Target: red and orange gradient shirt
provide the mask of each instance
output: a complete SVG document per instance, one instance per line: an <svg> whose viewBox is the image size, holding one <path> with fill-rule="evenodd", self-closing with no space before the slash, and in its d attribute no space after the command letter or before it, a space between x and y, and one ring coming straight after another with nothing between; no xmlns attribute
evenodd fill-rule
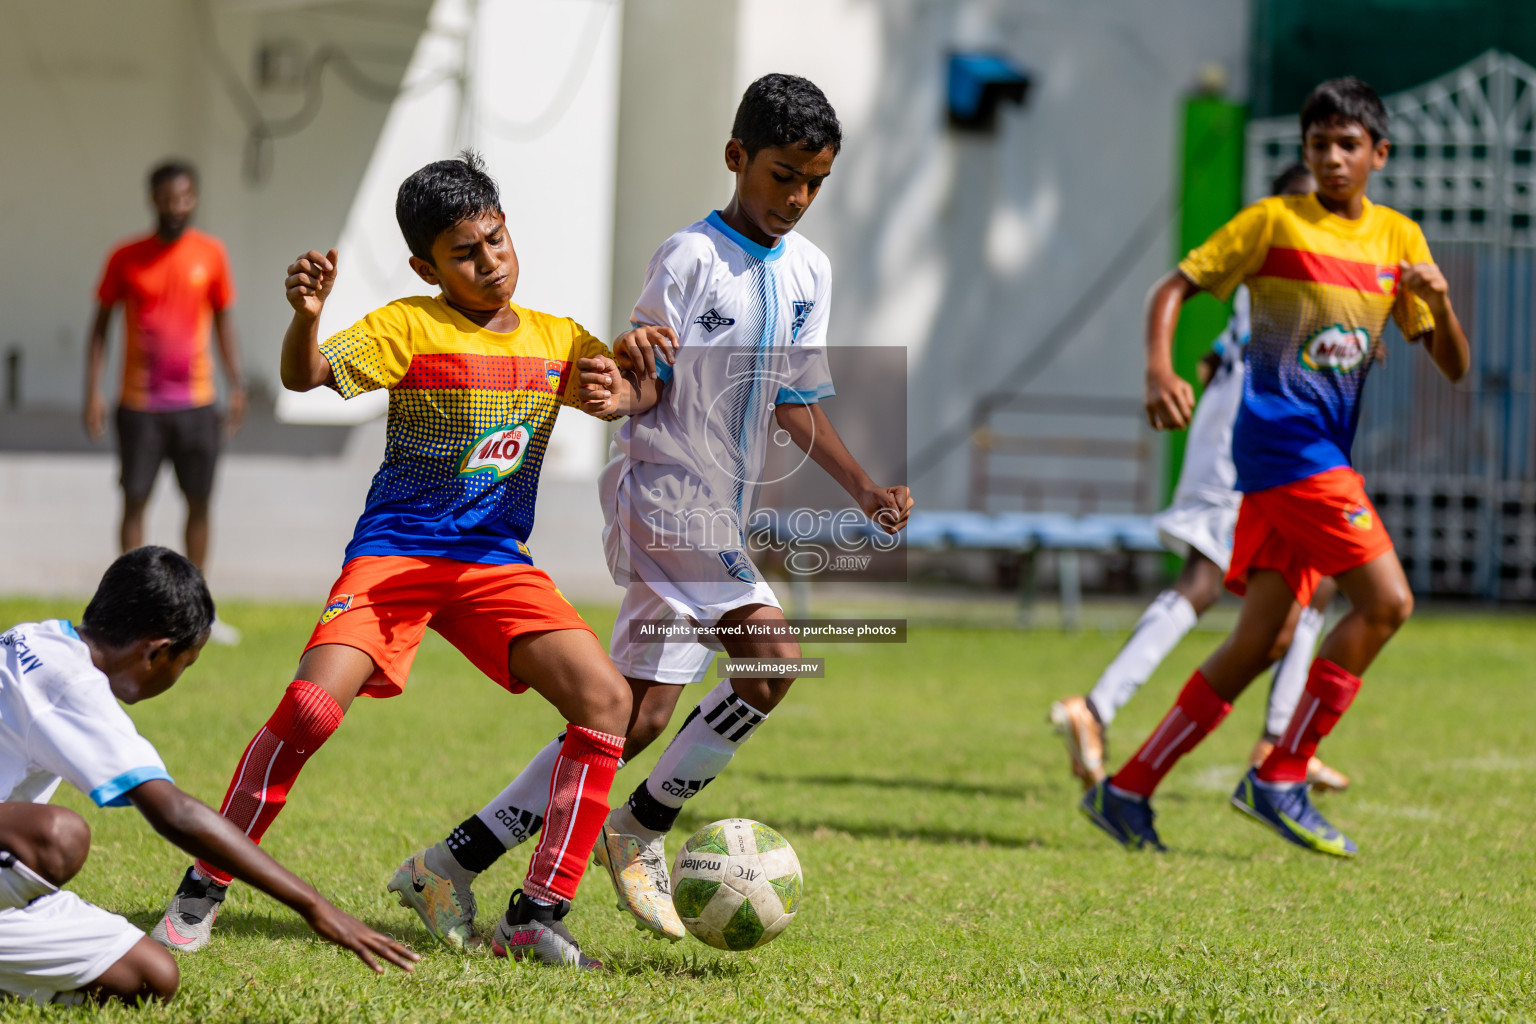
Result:
<svg viewBox="0 0 1536 1024"><path fill-rule="evenodd" d="M120 404L131 410L159 412L183 410L211 405L217 399L209 332L214 313L228 308L236 297L224 246L210 235L188 228L175 242L166 243L154 234L120 245L109 257L96 292L101 306L124 305L126 342Z"/></svg>

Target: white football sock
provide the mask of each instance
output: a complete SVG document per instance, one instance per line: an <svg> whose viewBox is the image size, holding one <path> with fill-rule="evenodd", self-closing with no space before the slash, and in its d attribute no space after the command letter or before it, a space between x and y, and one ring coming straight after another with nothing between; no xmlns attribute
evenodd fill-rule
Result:
<svg viewBox="0 0 1536 1024"><path fill-rule="evenodd" d="M630 798L629 808L639 824L652 831L664 832L670 828L685 801L700 791L724 769L742 743L751 737L768 715L749 706L735 693L730 679L721 681L693 710L667 747L650 775Z"/></svg>
<svg viewBox="0 0 1536 1024"><path fill-rule="evenodd" d="M1292 644L1286 654L1276 665L1273 671L1266 721L1266 733L1276 737L1283 735L1303 693L1316 646L1324 623L1324 613L1310 607L1302 608L1294 633Z"/></svg>
<svg viewBox="0 0 1536 1024"><path fill-rule="evenodd" d="M1178 590L1168 589L1159 594L1147 608L1136 624L1131 636L1101 676L1088 697L1102 724L1107 727L1121 708L1128 703L1157 667L1192 628L1199 617L1190 603Z"/></svg>
<svg viewBox="0 0 1536 1024"><path fill-rule="evenodd" d="M511 783L476 815L509 850L538 833L548 805L550 781L565 738L563 732L539 751Z"/></svg>

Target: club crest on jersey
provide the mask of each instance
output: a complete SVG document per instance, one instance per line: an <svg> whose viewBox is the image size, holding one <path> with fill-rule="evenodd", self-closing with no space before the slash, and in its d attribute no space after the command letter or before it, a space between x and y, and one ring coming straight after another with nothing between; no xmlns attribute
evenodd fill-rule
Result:
<svg viewBox="0 0 1536 1024"><path fill-rule="evenodd" d="M1344 512L1345 520L1354 528L1362 530L1368 530L1372 528L1374 520L1370 510L1362 505L1357 505L1347 508Z"/></svg>
<svg viewBox="0 0 1536 1024"><path fill-rule="evenodd" d="M792 309L794 316L791 326L791 341L798 340L798 334L814 307L814 300L792 301Z"/></svg>
<svg viewBox="0 0 1536 1024"><path fill-rule="evenodd" d="M320 624L328 623L352 607L353 595L349 594L335 596L325 607L320 618Z"/></svg>
<svg viewBox="0 0 1536 1024"><path fill-rule="evenodd" d="M751 564L743 552L733 550L718 553L723 563L727 574L741 582L751 585L757 582L756 577L752 569Z"/></svg>
<svg viewBox="0 0 1536 1024"><path fill-rule="evenodd" d="M1316 332L1302 347L1299 361L1312 370L1347 373L1362 363L1370 349L1371 339L1368 331L1363 328L1349 328L1342 325L1333 325Z"/></svg>
<svg viewBox="0 0 1536 1024"><path fill-rule="evenodd" d="M561 361L546 361L545 370L545 377L550 390L558 394L561 390L561 379L565 366Z"/></svg>
<svg viewBox="0 0 1536 1024"><path fill-rule="evenodd" d="M711 307L707 312L696 318L693 322L704 327L707 333L712 333L716 328L732 325L736 322L734 318L725 317L718 313L717 308Z"/></svg>
<svg viewBox="0 0 1536 1024"><path fill-rule="evenodd" d="M499 480L517 472L525 458L532 436L530 429L526 424L510 424L497 427L475 439L465 452L458 467L458 475L465 476L477 473L489 473Z"/></svg>
<svg viewBox="0 0 1536 1024"><path fill-rule="evenodd" d="M1377 284L1383 294L1388 295L1393 295L1397 289L1398 279L1397 267L1378 266L1376 276Z"/></svg>

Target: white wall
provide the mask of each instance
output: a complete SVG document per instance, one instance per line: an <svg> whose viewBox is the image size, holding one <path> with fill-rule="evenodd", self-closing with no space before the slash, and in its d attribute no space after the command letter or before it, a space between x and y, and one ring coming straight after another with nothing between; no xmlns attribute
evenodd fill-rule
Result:
<svg viewBox="0 0 1536 1024"><path fill-rule="evenodd" d="M322 335L338 330L396 297L432 291L407 266L409 253L394 219L394 198L401 180L425 163L471 146L481 152L498 183L522 270L515 300L526 306L574 318L600 336L608 334L622 6L614 0L436 0L404 81L430 87L408 91L392 106L340 232L337 287L321 321ZM545 462L545 475L578 478L594 476L601 463L606 438L602 423L573 410L563 410ZM282 394L278 414L289 420L356 422L383 411L383 394L343 402L326 388L302 395ZM469 93L462 93L460 81L443 81L443 71L468 66ZM323 250L337 240L318 235L273 265L279 267L308 244ZM468 55L458 40L467 36L478 43Z"/></svg>
<svg viewBox="0 0 1536 1024"><path fill-rule="evenodd" d="M1168 0L1155 4L1095 0L750 0L705 5L649 0L643 5L651 39L673 33L685 69L662 67L654 80L631 75L631 60L654 61L654 52L634 54L626 27L624 121L628 162L669 169L677 184L652 170L648 203L673 214L666 226L628 206L642 200L621 190L614 309L642 274L646 255L667 233L728 197L729 183L701 188L701 172L717 181L718 156L740 93L755 77L774 71L805 75L823 87L845 128L844 150L802 230L831 255L836 280L830 337L834 344L906 346L910 351L909 444L914 453L941 429L966 422L977 390L992 387L1060 319L1175 182L1179 102L1206 63L1223 64L1240 96L1246 64L1247 5L1223 0ZM1172 241L1165 230L1083 326L1069 347L1034 384L1036 391L1131 397L1140 395L1140 308L1147 286L1172 264ZM1025 109L1003 108L1000 132L988 137L959 136L945 126L946 58L955 49L1001 50L1033 73L1036 82ZM964 448L915 485L928 508L964 504ZM707 43L724 31L733 37L734 60L727 80ZM643 217L650 243L624 236Z"/></svg>
<svg viewBox="0 0 1536 1024"><path fill-rule="evenodd" d="M18 343L24 348L25 401L35 405L77 405L95 280L113 243L152 228L144 180L150 166L170 154L192 158L203 172L200 226L222 238L229 249L239 297L234 316L244 335L250 375L275 387L275 358L286 308L280 286L281 270L301 240L337 237L389 106L357 94L328 70L317 115L301 132L272 142L270 173L254 182L241 171L247 128L215 69L225 67L264 117L279 120L300 109L304 96L294 92L255 93L252 68L257 44L269 40L295 40L305 56L328 44L347 51L359 71L388 88L398 82L423 26L429 0L368 4L293 3L282 6L197 0L50 0L49 4L8 3L0 7L0 159L0 239L0 347Z"/></svg>

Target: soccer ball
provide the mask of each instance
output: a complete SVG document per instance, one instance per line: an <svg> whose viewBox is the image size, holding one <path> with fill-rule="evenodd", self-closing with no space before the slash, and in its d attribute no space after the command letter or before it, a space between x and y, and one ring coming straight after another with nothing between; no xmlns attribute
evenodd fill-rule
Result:
<svg viewBox="0 0 1536 1024"><path fill-rule="evenodd" d="M718 821L702 828L686 841L674 862L672 874L672 899L683 924L697 939L722 950L741 951L764 945L783 931L795 915L802 892L802 875L797 856L783 836L770 827L749 819L735 818Z"/></svg>

